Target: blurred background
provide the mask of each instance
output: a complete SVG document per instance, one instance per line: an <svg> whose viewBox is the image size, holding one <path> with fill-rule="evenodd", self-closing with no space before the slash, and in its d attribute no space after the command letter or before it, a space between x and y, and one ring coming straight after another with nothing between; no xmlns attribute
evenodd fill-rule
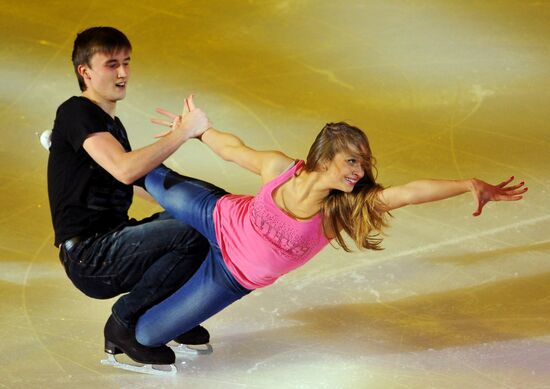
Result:
<svg viewBox="0 0 550 389"><path fill-rule="evenodd" d="M550 210L550 3L546 1L438 1L434 0L264 1L23 1L0 0L0 8L0 308L0 388L94 388L99 387L280 388L538 388L550 387ZM479 219L471 216L476 207L470 195L432 204L395 210L382 252L355 252L351 254L329 247L304 267L234 305L205 323L212 335L213 355L178 358L178 376L166 379L102 367L103 326L113 301L91 300L76 290L64 274L54 246L46 188L47 152L39 145L38 134L52 127L57 107L70 96L80 94L70 59L75 34L90 26L111 25L125 32L133 44L132 73L126 99L118 103L117 114L125 125L134 149L147 145L160 130L148 122L157 106L177 112L190 92L218 129L234 132L253 148L282 150L291 157L304 158L314 137L326 122L345 120L366 131L378 163L379 181L388 187L421 178L480 178L497 183L513 175L529 185L529 193L522 202L490 204ZM255 193L259 186L257 177L220 160L198 141L189 141L166 162L175 170L210 181L234 193ZM138 219L159 209L138 199L130 211Z"/></svg>

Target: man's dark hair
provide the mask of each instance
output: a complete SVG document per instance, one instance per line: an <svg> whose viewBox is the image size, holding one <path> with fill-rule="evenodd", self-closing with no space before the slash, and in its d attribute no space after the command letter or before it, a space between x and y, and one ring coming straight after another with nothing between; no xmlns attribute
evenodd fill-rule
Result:
<svg viewBox="0 0 550 389"><path fill-rule="evenodd" d="M98 52L112 54L124 49L131 50L131 45L124 33L112 27L92 27L78 33L73 46L72 57L72 61L79 85L81 91L86 91L86 86L84 80L78 72L78 66L83 64L90 66L90 61L93 55Z"/></svg>

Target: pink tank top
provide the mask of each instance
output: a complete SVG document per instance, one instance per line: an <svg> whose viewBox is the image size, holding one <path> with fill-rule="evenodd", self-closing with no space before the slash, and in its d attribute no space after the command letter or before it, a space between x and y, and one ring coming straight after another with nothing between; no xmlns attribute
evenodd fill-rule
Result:
<svg viewBox="0 0 550 389"><path fill-rule="evenodd" d="M213 215L217 240L227 267L239 283L247 289L254 289L270 285L283 275L305 263L329 243L323 232L321 214L317 214L311 219L299 221L291 217L278 208L273 199L273 191L293 176L303 165L305 161L297 161L293 166L276 178L262 186L257 196L227 194L218 200Z"/></svg>

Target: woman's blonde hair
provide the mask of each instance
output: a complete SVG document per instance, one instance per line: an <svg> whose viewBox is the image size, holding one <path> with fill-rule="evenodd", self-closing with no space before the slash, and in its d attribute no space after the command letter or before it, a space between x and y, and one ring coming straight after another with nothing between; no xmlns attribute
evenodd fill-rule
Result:
<svg viewBox="0 0 550 389"><path fill-rule="evenodd" d="M365 174L356 184L352 192L348 193L337 190L332 190L321 206L325 235L329 231L333 232L337 243L347 252L351 251L346 244L341 232L343 230L352 238L358 248L380 250L381 239L380 234L383 227L387 226L385 212L380 211L378 196L383 187L375 181L376 177L375 159L372 155L368 139L365 133L361 130L344 122L326 124L316 138L309 151L305 165L305 171L321 171L323 166L327 164L340 152L350 152L358 156L361 161Z"/></svg>

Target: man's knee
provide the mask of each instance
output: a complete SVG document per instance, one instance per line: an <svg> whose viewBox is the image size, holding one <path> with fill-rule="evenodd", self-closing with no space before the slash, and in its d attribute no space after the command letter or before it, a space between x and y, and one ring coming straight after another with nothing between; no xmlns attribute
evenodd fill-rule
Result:
<svg viewBox="0 0 550 389"><path fill-rule="evenodd" d="M195 249L198 255L202 255L201 256L203 260L204 258L208 252L210 245L207 239L201 234L197 232L197 236L196 240Z"/></svg>
<svg viewBox="0 0 550 389"><path fill-rule="evenodd" d="M183 250L188 253L205 256L207 253L210 245L207 239L201 234L196 230L189 226L185 226L181 233L178 248Z"/></svg>

